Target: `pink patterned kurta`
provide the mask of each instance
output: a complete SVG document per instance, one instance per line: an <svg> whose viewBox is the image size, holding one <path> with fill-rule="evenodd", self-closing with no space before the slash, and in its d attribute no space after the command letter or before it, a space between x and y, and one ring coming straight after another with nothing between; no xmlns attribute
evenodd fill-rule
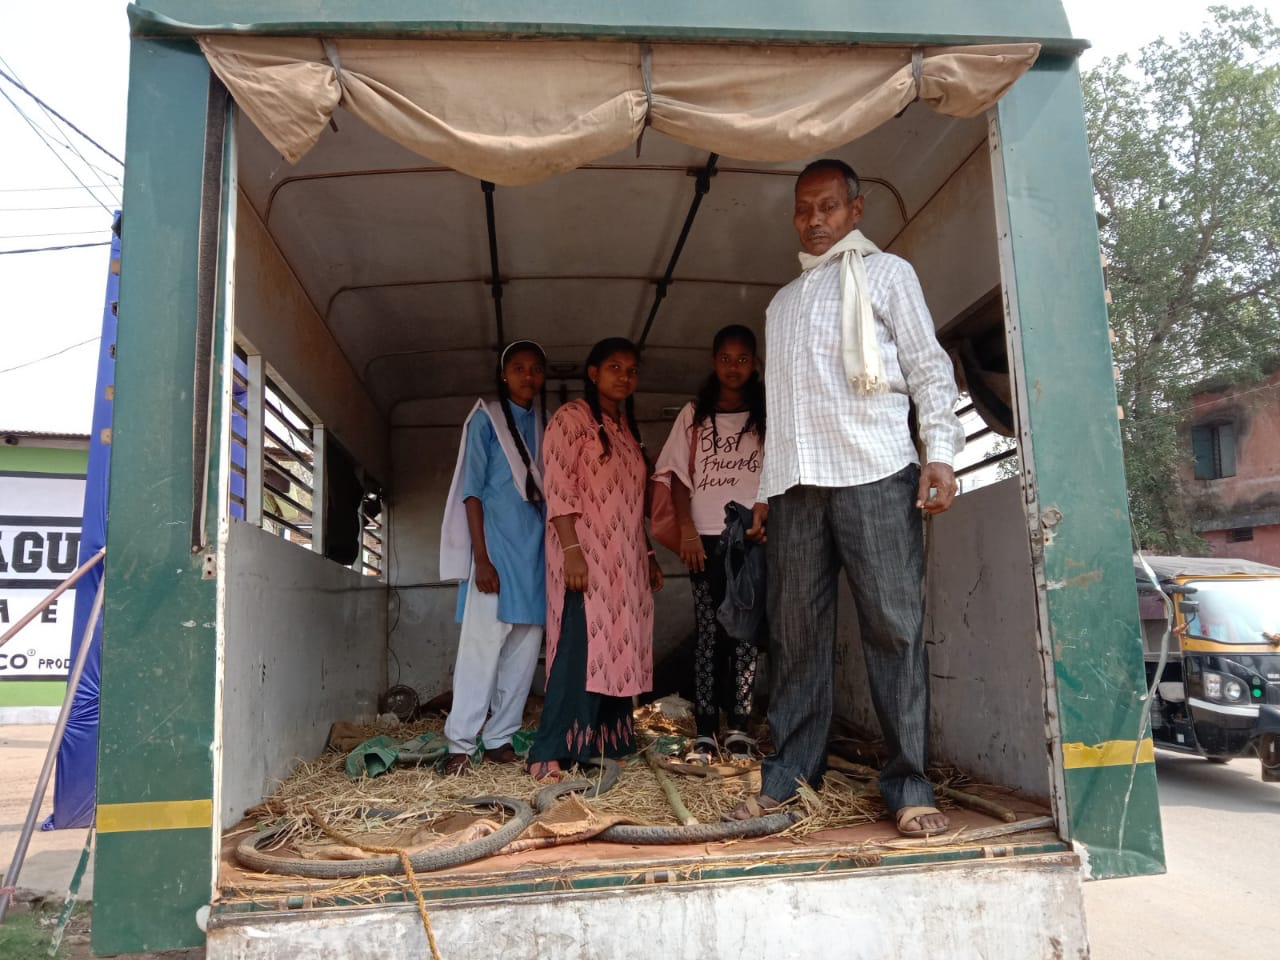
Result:
<svg viewBox="0 0 1280 960"><path fill-rule="evenodd" d="M652 689L653 600L649 584L647 546L643 524L647 471L642 452L624 423L603 417L612 454L604 461L597 425L585 400L578 399L559 408L548 425L544 445L544 485L547 502L546 552L547 582L546 669L549 677L561 631L565 589L562 549L551 518L576 513L576 533L588 567L589 585L584 597L588 639L586 690L610 696L632 696Z"/></svg>

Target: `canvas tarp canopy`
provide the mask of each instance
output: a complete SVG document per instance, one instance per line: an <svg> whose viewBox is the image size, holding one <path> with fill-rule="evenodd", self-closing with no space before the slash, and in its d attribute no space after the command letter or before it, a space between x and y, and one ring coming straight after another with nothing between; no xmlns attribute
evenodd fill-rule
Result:
<svg viewBox="0 0 1280 960"><path fill-rule="evenodd" d="M203 36L199 42L209 62L241 108L285 159L295 163L315 144L339 104L384 135L423 156L474 177L509 186L535 182L617 152L638 141L647 125L683 143L740 160L781 163L815 156L852 141L883 124L917 99L945 116L975 117L993 105L1037 59L1038 43L950 47L750 46L553 41L322 40L318 38Z"/></svg>

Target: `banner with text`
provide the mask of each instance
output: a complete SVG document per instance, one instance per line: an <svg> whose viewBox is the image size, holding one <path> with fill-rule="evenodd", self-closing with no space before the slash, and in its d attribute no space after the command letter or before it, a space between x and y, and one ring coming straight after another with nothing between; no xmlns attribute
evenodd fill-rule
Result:
<svg viewBox="0 0 1280 960"><path fill-rule="evenodd" d="M81 477L0 473L0 633L25 615L76 569L81 529L85 480ZM15 679L66 679L70 668L71 631L76 593L67 591L0 649L0 681Z"/></svg>

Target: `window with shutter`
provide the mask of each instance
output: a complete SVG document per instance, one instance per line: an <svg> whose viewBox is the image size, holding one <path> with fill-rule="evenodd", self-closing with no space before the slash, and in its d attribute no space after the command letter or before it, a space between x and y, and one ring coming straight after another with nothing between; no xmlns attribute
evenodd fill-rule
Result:
<svg viewBox="0 0 1280 960"><path fill-rule="evenodd" d="M1223 423L1214 428L1216 452L1216 477L1230 477L1236 474L1236 449L1233 423Z"/></svg>
<svg viewBox="0 0 1280 960"><path fill-rule="evenodd" d="M1194 462L1194 475L1196 479L1208 480L1234 476L1236 472L1236 449L1234 423L1229 422L1219 424L1193 426L1191 434Z"/></svg>
<svg viewBox="0 0 1280 960"><path fill-rule="evenodd" d="M1214 478L1214 457L1212 427L1197 426L1192 428L1191 433L1194 461L1194 475L1196 479L1206 480Z"/></svg>

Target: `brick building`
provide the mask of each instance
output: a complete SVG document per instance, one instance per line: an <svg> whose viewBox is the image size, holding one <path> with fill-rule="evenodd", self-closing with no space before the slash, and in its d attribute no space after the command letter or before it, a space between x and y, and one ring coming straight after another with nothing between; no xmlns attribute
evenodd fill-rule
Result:
<svg viewBox="0 0 1280 960"><path fill-rule="evenodd" d="M1194 458L1183 473L1196 530L1207 540L1212 555L1253 560L1280 566L1280 360L1272 363L1266 380L1245 386L1208 381L1192 399L1192 411L1186 436Z"/></svg>

